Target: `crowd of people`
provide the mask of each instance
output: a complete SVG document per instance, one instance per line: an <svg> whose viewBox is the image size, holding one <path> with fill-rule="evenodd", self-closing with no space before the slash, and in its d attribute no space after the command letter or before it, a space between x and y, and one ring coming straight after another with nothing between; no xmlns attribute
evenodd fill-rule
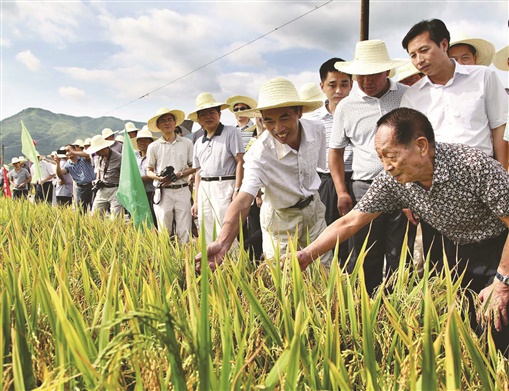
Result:
<svg viewBox="0 0 509 391"><path fill-rule="evenodd" d="M340 242L339 262L351 272L364 245L370 250L362 257L366 287L369 295L398 268L402 256L410 262L417 224L422 228L424 254L429 253L434 272L439 272L446 261L456 277L463 275L462 284L476 292L494 314L495 340L501 350L508 351L509 335L507 306L509 302L509 200L508 93L490 65L509 72L509 46L497 51L491 42L458 34L451 36L443 21L432 19L415 24L401 41L410 59L391 59L383 40L358 41L353 60L329 59L319 68L320 85L306 84L299 92L290 80L275 77L262 85L258 98L236 95L222 102L206 91L196 98L196 109L186 117L200 125L200 129L186 137L176 134L187 115L179 109L160 108L141 130L128 122L123 133L134 142L141 175L158 230L167 230L184 244L196 234L195 226L205 229L209 265L213 270L220 265L229 250L241 241L254 259L280 259L290 242L297 240L297 257L303 270L317 258L326 270L331 266L333 248ZM79 210L116 216L124 211L116 196L121 168L122 143L114 139L114 132L105 128L102 134L65 146L65 156L55 151L50 164L40 157L42 175L36 186L37 200L50 200L53 191L59 204L75 203ZM26 197L32 174L14 157L8 177L15 197ZM222 110L229 109L238 123L230 125L221 123ZM471 323L479 329L473 309ZM201 268L201 255L197 255L197 268Z"/></svg>

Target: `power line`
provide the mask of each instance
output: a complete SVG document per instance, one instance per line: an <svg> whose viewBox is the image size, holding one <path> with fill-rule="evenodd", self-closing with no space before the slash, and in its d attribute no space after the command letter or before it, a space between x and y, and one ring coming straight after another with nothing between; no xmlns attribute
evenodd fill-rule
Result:
<svg viewBox="0 0 509 391"><path fill-rule="evenodd" d="M165 84L155 89L144 94L139 97L117 107L103 114L105 116L138 101L183 79L207 67L252 44L285 27L316 11L332 2L334 0L329 0L324 3L316 6L312 9L290 20L266 33L259 36L246 43L241 45L218 57L200 66L185 74L180 76ZM44 140L53 137L53 135L48 135L47 137L39 138L38 141ZM16 144L18 145L6 146L6 148L12 148L20 146L22 144ZM96 119L92 118L88 121L84 121L81 125L88 123Z"/></svg>

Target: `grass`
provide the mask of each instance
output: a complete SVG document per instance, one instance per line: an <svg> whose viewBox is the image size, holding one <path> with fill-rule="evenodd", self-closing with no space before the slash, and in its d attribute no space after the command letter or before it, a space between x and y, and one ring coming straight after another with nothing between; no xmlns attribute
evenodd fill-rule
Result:
<svg viewBox="0 0 509 391"><path fill-rule="evenodd" d="M392 293L380 288L371 299L360 281L363 269L358 266L350 277L334 263L328 276L316 262L302 274L292 254L282 271L278 262L254 265L241 249L230 254L223 265L214 274L206 267L200 276L194 273L194 256L205 243L182 245L172 242L168 236L149 230L137 232L132 224L77 215L70 210L0 199L0 316L3 324L0 329L1 363L0 390L37 388L41 390L98 389L158 390L331 389L353 390L446 389L508 389L508 362L494 348L489 334L478 339L470 328L465 313L464 293L445 269L440 277L429 278L429 270L421 279L411 268L401 267L390 282Z"/></svg>

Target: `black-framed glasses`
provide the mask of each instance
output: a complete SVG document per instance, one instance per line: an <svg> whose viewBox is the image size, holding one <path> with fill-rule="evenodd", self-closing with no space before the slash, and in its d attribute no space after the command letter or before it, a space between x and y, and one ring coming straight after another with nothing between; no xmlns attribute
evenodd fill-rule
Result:
<svg viewBox="0 0 509 391"><path fill-rule="evenodd" d="M236 106L238 107L234 107L233 111L235 112L248 110L251 109L247 106Z"/></svg>

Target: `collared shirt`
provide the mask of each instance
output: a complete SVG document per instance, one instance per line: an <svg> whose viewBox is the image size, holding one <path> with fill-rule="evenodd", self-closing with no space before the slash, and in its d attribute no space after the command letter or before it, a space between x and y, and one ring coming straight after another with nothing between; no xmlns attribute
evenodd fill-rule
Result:
<svg viewBox="0 0 509 391"><path fill-rule="evenodd" d="M99 161L99 177L104 183L111 184L119 184L121 165L122 155L114 149L110 149L110 152L107 158L101 157Z"/></svg>
<svg viewBox="0 0 509 391"><path fill-rule="evenodd" d="M56 166L44 160L41 160L38 162L39 164L41 174L41 178L39 178L39 181L47 178L50 176L55 174ZM35 166L35 164L31 166L30 171L32 176L34 176Z"/></svg>
<svg viewBox="0 0 509 391"><path fill-rule="evenodd" d="M11 170L8 175L9 180L13 182L15 185L19 185L26 181L30 176L30 174L28 170L24 168L20 168L19 172L14 169ZM24 187L16 189L19 190L24 190L28 189L26 184Z"/></svg>
<svg viewBox="0 0 509 391"><path fill-rule="evenodd" d="M303 114L303 118L307 118L311 119L320 120L323 124L325 128L326 146L327 147L326 152L326 168L323 170L318 170L319 172L324 173L329 173L330 171L328 163L329 147L331 135L333 124L333 116L328 110L328 101L318 109L308 113ZM344 161L345 172L351 172L352 170L353 150L351 144L348 144L345 148L343 157Z"/></svg>
<svg viewBox="0 0 509 391"><path fill-rule="evenodd" d="M135 155L138 165L139 170L142 177L147 175L147 154L146 156L142 157L140 152L136 150ZM156 189L155 188L152 182L142 182L144 183L145 191L148 192L152 192Z"/></svg>
<svg viewBox="0 0 509 391"><path fill-rule="evenodd" d="M253 131L246 131L246 129L247 129L254 125L254 124L250 119L247 124L241 128L238 124L236 127L239 131L241 135L244 151L248 150L247 149L247 146L251 140L253 136Z"/></svg>
<svg viewBox="0 0 509 391"><path fill-rule="evenodd" d="M319 122L300 118L301 140L299 150L295 150L286 144L282 144L273 137L269 131L265 131L251 147L244 157L244 178L242 183L241 190L255 196L261 187L265 188L264 202L270 203L273 209L281 209L293 206L300 200L316 193L320 184L320 179L317 173L317 167L325 167L326 148L323 124Z"/></svg>
<svg viewBox="0 0 509 391"><path fill-rule="evenodd" d="M74 163L70 160L67 161L63 168L69 173L77 185L81 185L89 183L96 179L94 168L92 165L91 160L81 157L77 157L77 161L78 162Z"/></svg>
<svg viewBox="0 0 509 391"><path fill-rule="evenodd" d="M72 177L68 172L63 175L63 179L56 177L55 180L55 186L56 196L61 197L72 197L73 193L73 188ZM60 166L62 169L65 167L66 163L63 159L60 162Z"/></svg>
<svg viewBox="0 0 509 391"><path fill-rule="evenodd" d="M332 133L329 147L335 149L345 148L350 142L353 148L352 180L372 180L382 171L383 167L374 147L374 140L376 132L376 122L383 115L399 107L403 95L408 88L407 86L397 83L389 79L390 85L389 90L380 98L368 96L357 87L352 90L349 96L340 101L336 108L334 116Z"/></svg>
<svg viewBox="0 0 509 391"><path fill-rule="evenodd" d="M225 126L220 123L217 130L211 139L207 138L207 133L205 132L202 138L197 140L194 146L194 155L193 167L198 169L200 177L221 176L228 176L236 174L236 156L245 152L242 143L242 139L238 129L233 126Z"/></svg>
<svg viewBox="0 0 509 391"><path fill-rule="evenodd" d="M491 130L506 123L508 111L508 97L500 81L495 73L486 66L466 66L454 62L455 68L453 77L444 85L433 84L431 80L426 76L413 85L405 94L400 106L413 108L420 111L426 115L431 123L435 132L435 139L440 142L457 143L479 148L490 156L494 155Z"/></svg>
<svg viewBox="0 0 509 391"><path fill-rule="evenodd" d="M177 135L173 142L166 141L163 136L149 145L147 151L147 162L146 166L152 168L156 174L160 173L166 166L173 166L175 173L180 172L192 165L193 157L193 145L192 141L184 137ZM187 183L187 179L181 178L174 183L177 184L182 184ZM154 181L155 186L157 181Z"/></svg>
<svg viewBox="0 0 509 391"><path fill-rule="evenodd" d="M507 227L499 217L509 216L509 176L500 163L489 157L478 149L458 144L436 143L433 179L431 189L426 190L417 183L400 184L386 171L381 172L364 196L353 209L368 213L387 212L404 208L410 208L449 239L461 244L476 243L499 235Z"/></svg>

